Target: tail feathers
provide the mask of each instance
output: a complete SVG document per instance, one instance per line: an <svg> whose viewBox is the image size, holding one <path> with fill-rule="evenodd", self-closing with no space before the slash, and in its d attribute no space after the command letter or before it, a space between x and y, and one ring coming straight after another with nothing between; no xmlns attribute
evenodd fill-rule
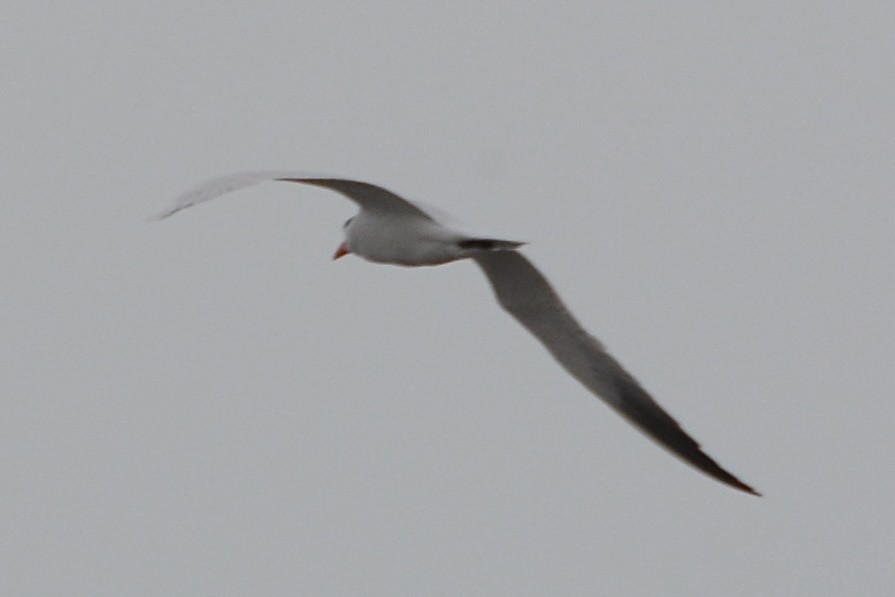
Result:
<svg viewBox="0 0 895 597"><path fill-rule="evenodd" d="M499 239L485 238L467 238L457 242L457 246L461 249L473 252L481 252L507 250L513 250L525 244L524 242L512 241Z"/></svg>

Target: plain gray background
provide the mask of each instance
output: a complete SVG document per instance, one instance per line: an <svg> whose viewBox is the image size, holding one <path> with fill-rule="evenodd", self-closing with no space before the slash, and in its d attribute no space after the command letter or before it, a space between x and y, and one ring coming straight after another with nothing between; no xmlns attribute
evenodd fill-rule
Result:
<svg viewBox="0 0 895 597"><path fill-rule="evenodd" d="M0 405L0 593L7 595L888 595L892 588L893 514L893 241L895 169L895 9L888 3L756 2L721 8L704 3L538 3L294 2L275 3L6 3L0 24L2 203ZM470 262L413 270L329 258L354 207L332 192L270 183L156 223L146 220L187 187L212 175L257 168L296 168L370 180L442 208L478 228L530 241L524 252L544 270L578 316L722 464L767 495L759 500L715 483L657 448L574 382L493 301L482 274Z"/></svg>

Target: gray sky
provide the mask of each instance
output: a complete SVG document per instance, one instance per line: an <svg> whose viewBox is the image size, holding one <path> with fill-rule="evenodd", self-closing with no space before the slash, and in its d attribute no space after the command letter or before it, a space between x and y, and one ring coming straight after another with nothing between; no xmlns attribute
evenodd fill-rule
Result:
<svg viewBox="0 0 895 597"><path fill-rule="evenodd" d="M3 344L0 348L0 593L7 595L348 595L748 595L889 594L895 529L893 358L895 131L895 9L889 3L756 3L723 9L694 5L490 2L450 4L289 1L252 7L211 3L10 3L0 24L0 149L4 174L0 210ZM187 186L212 175L254 168L296 168L370 180L442 208L476 227L532 242L524 251L544 270L578 316L720 463L767 495L753 499L710 480L650 443L567 376L539 345L497 307L480 272L469 263L414 270L329 259L353 205L323 190L268 184L153 224L146 220Z"/></svg>

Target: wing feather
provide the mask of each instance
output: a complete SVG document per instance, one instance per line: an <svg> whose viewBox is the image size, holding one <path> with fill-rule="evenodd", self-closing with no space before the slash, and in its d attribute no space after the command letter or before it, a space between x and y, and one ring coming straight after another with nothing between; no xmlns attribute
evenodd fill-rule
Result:
<svg viewBox="0 0 895 597"><path fill-rule="evenodd" d="M483 253L473 257L487 277L501 306L540 341L560 364L575 378L638 428L668 450L715 479L745 492L759 495L755 490L725 470L700 449L700 445L666 412L660 407L629 373L606 351L601 343L584 329L572 315L546 279L534 265L519 252L511 250Z"/></svg>
<svg viewBox="0 0 895 597"><path fill-rule="evenodd" d="M356 203L363 209L396 215L410 215L432 219L426 212L409 201L379 186L364 182L289 171L249 171L225 175L206 180L188 189L174 200L169 208L157 215L155 219L163 219L185 209L235 191L269 181L277 181L301 183L327 188L336 191Z"/></svg>

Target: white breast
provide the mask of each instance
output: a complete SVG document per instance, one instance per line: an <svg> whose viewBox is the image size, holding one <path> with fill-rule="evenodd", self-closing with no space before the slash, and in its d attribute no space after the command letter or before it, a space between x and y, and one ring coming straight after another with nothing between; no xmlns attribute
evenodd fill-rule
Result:
<svg viewBox="0 0 895 597"><path fill-rule="evenodd" d="M346 243L351 252L369 261L411 266L440 264L466 256L455 243L464 236L431 220L410 216L398 216L363 210L345 227Z"/></svg>

